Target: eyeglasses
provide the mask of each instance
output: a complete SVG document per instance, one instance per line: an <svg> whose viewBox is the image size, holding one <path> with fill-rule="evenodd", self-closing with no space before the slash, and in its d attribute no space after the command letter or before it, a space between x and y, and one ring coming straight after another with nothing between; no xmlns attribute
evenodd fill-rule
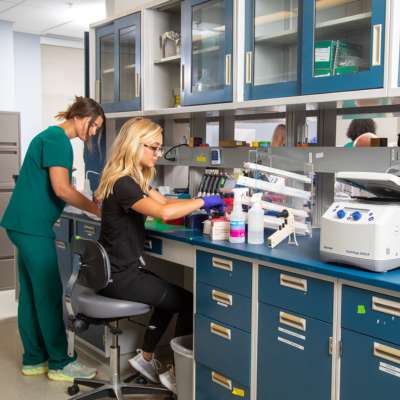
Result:
<svg viewBox="0 0 400 400"><path fill-rule="evenodd" d="M152 150L155 156L160 157L162 157L164 153L164 151L162 147L147 145L148 144L143 144L143 146L148 148Z"/></svg>

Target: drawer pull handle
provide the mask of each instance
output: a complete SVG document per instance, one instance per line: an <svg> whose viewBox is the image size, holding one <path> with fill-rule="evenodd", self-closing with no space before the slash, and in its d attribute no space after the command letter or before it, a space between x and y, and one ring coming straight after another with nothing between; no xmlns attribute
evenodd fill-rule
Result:
<svg viewBox="0 0 400 400"><path fill-rule="evenodd" d="M373 295L372 302L372 308L373 310L394 316L400 317L400 303L385 299L374 296Z"/></svg>
<svg viewBox="0 0 400 400"><path fill-rule="evenodd" d="M373 38L372 59L372 66L380 66L381 64L381 59L382 37L382 24L378 24L373 26Z"/></svg>
<svg viewBox="0 0 400 400"><path fill-rule="evenodd" d="M93 232L94 234L95 230L95 227L90 225L84 225L84 227L85 231L89 232Z"/></svg>
<svg viewBox="0 0 400 400"><path fill-rule="evenodd" d="M227 306L232 306L233 302L233 296L214 289L212 291L212 299L217 302L220 303L221 303Z"/></svg>
<svg viewBox="0 0 400 400"><path fill-rule="evenodd" d="M98 102L102 101L100 99L100 93L101 83L99 79L98 78L95 82L95 100Z"/></svg>
<svg viewBox="0 0 400 400"><path fill-rule="evenodd" d="M307 280L284 274L280 274L280 285L283 286L297 290L307 292Z"/></svg>
<svg viewBox="0 0 400 400"><path fill-rule="evenodd" d="M214 257L212 259L212 265L213 267L221 269L232 272L233 270L233 262L229 260L225 260L220 258Z"/></svg>
<svg viewBox="0 0 400 400"><path fill-rule="evenodd" d="M227 340L231 340L231 330L223 327L223 326L214 323L210 323L210 332Z"/></svg>
<svg viewBox="0 0 400 400"><path fill-rule="evenodd" d="M60 241L56 241L56 246L61 249L65 250L66 248L66 247L65 243Z"/></svg>
<svg viewBox="0 0 400 400"><path fill-rule="evenodd" d="M232 389L232 381L229 379L218 373L214 372L211 373L212 381L215 383L229 390L230 392Z"/></svg>
<svg viewBox="0 0 400 400"><path fill-rule="evenodd" d="M61 220L59 219L55 222L54 226L59 228L60 226L61 228Z"/></svg>
<svg viewBox="0 0 400 400"><path fill-rule="evenodd" d="M137 72L135 75L135 97L138 98L140 97L140 74Z"/></svg>
<svg viewBox="0 0 400 400"><path fill-rule="evenodd" d="M144 248L150 250L152 250L153 246L152 248L152 240L148 239L144 241Z"/></svg>
<svg viewBox="0 0 400 400"><path fill-rule="evenodd" d="M306 320L303 318L297 317L293 315L281 311L279 317L279 321L280 323L300 330L305 331L306 331Z"/></svg>
<svg viewBox="0 0 400 400"><path fill-rule="evenodd" d="M373 351L374 356L399 364L400 364L400 350L390 347L374 342L374 353Z"/></svg>

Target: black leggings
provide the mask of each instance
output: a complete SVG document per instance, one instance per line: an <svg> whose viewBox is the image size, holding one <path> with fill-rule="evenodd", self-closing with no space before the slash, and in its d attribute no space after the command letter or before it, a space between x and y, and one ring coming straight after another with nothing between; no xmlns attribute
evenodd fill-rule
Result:
<svg viewBox="0 0 400 400"><path fill-rule="evenodd" d="M143 352L153 353L162 336L166 330L174 314L178 312L178 316L175 331L175 337L192 334L193 330L193 297L192 293L178 286L172 284L165 281L155 274L149 271L135 267L131 267L124 271L113 275L113 282L100 292L101 294L108 297L138 302L153 306L154 310L150 320L149 325L155 327L155 329L147 329L144 337Z"/></svg>

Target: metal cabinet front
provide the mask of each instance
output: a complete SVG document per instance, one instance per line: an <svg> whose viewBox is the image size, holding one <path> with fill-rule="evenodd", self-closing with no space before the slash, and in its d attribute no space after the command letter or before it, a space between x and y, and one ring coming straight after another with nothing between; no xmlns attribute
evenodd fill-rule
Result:
<svg viewBox="0 0 400 400"><path fill-rule="evenodd" d="M235 400L239 399L248 400L250 399L250 392L249 387L240 384L228 376L217 371L206 367L198 363L196 366L196 400ZM188 398L183 400L189 400Z"/></svg>
<svg viewBox="0 0 400 400"><path fill-rule="evenodd" d="M148 252L158 254L158 255L162 255L162 250L163 244L162 239L156 238L150 236L146 236L144 243L144 250Z"/></svg>
<svg viewBox="0 0 400 400"><path fill-rule="evenodd" d="M250 367L251 345L251 334L214 320L209 319L197 314L195 321L195 357L196 361L210 368L213 368L230 377L234 380L246 386L250 386Z"/></svg>
<svg viewBox="0 0 400 400"><path fill-rule="evenodd" d="M259 298L261 302L281 307L331 323L333 319L333 283L272 268L271 267L260 267L259 278Z"/></svg>
<svg viewBox="0 0 400 400"><path fill-rule="evenodd" d="M196 292L196 309L198 313L216 320L238 328L249 333L251 330L251 299L247 297L242 296L235 293L198 282Z"/></svg>
<svg viewBox="0 0 400 400"><path fill-rule="evenodd" d="M304 10L303 14L302 69L302 94L309 94L380 88L384 85L385 32L386 0L346 0L342 1L320 0L304 0L303 5Z"/></svg>
<svg viewBox="0 0 400 400"><path fill-rule="evenodd" d="M342 295L342 327L348 329L395 343L400 344L400 298L391 297L382 294L348 286L343 286Z"/></svg>
<svg viewBox="0 0 400 400"><path fill-rule="evenodd" d="M96 29L96 97L106 112L128 111L139 110L141 106L141 95L140 91L141 83L141 34L140 13L136 13L119 19L108 25Z"/></svg>
<svg viewBox="0 0 400 400"><path fill-rule="evenodd" d="M64 241L65 242L69 242L71 233L70 226L71 228L71 221L70 219L61 217L55 223L53 227L53 230L55 234L56 238L56 240Z"/></svg>
<svg viewBox="0 0 400 400"><path fill-rule="evenodd" d="M270 399L274 400L289 399L325 400L331 399L331 385L332 359L329 353L329 345L332 334L332 325L300 314L295 314L286 310L260 303L259 314L258 359L258 399Z"/></svg>
<svg viewBox="0 0 400 400"><path fill-rule="evenodd" d="M56 240L56 249L58 261L59 272L63 287L65 288L70 277L72 272L72 255L69 243L60 240Z"/></svg>
<svg viewBox="0 0 400 400"><path fill-rule="evenodd" d="M251 297L252 283L252 267L251 263L202 251L197 251L196 256L196 275L197 281L212 285L224 289L249 297Z"/></svg>
<svg viewBox="0 0 400 400"><path fill-rule="evenodd" d="M84 331L77 334L81 339L82 339L88 344L99 350L104 353L105 353L107 349L105 347L105 333L106 328L102 325L90 325L88 329Z"/></svg>
<svg viewBox="0 0 400 400"><path fill-rule="evenodd" d="M81 237L87 239L98 240L98 239L100 235L100 225L98 225L88 222L84 222L78 221L76 224L76 234Z"/></svg>
<svg viewBox="0 0 400 400"><path fill-rule="evenodd" d="M182 4L182 83L182 105L206 104L232 101L233 95L233 0L184 0Z"/></svg>
<svg viewBox="0 0 400 400"><path fill-rule="evenodd" d="M345 329L342 329L342 352L340 382L340 400L351 400L360 399L364 400L393 399L398 398L400 391L400 346Z"/></svg>
<svg viewBox="0 0 400 400"><path fill-rule="evenodd" d="M245 100L292 96L300 94L300 89L301 59L299 51L301 41L302 1L298 0L287 1L275 0L247 0L245 3L246 7L245 42Z"/></svg>

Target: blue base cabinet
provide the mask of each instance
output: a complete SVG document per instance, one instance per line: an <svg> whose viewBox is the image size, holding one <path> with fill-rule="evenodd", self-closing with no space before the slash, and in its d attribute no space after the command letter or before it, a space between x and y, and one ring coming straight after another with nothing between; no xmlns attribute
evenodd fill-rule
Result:
<svg viewBox="0 0 400 400"><path fill-rule="evenodd" d="M287 399L328 400L331 396L332 359L329 353L329 339L332 334L332 325L327 323L279 308L261 303L259 310L258 369L258 399L278 400Z"/></svg>
<svg viewBox="0 0 400 400"><path fill-rule="evenodd" d="M341 383L340 400L353 400L357 399L370 400L397 398L400 392L400 345L393 344L365 335L345 329L342 332L343 351L341 363Z"/></svg>

